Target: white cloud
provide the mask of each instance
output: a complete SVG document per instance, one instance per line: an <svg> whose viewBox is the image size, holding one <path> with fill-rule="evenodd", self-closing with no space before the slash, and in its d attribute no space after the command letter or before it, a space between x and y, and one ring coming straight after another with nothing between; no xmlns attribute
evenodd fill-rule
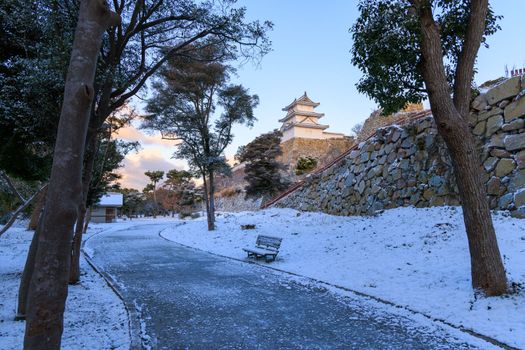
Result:
<svg viewBox="0 0 525 350"><path fill-rule="evenodd" d="M135 188L141 190L148 184L149 180L144 174L145 171L152 170L161 170L166 172L173 169L182 169L187 167L185 161L181 160L166 159L166 157L161 147L157 146L158 147L148 147L141 150L137 153L130 154L125 158L123 167L120 172L123 176L121 182L123 187Z"/></svg>

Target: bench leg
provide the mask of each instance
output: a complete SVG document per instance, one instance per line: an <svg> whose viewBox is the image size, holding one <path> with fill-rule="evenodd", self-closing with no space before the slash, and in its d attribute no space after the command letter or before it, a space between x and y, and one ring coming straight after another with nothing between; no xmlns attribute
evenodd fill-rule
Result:
<svg viewBox="0 0 525 350"><path fill-rule="evenodd" d="M275 261L276 256L274 255L265 255L265 261L268 263L274 261Z"/></svg>

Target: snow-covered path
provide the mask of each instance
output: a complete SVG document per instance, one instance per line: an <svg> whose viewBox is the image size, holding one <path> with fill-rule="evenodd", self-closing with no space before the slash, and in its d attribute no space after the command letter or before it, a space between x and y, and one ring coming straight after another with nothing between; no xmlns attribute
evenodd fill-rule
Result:
<svg viewBox="0 0 525 350"><path fill-rule="evenodd" d="M174 224L148 222L95 236L86 243L86 248L95 262L116 280L125 298L134 302L140 314L144 341L147 347L159 349L189 348L194 349L255 349L259 348L310 349L491 349L491 345L474 338L470 339L458 331L433 324L429 321L354 295L341 297L318 285L311 285L299 278L294 278L254 265L223 258L169 242L158 236L159 232L171 228Z"/></svg>

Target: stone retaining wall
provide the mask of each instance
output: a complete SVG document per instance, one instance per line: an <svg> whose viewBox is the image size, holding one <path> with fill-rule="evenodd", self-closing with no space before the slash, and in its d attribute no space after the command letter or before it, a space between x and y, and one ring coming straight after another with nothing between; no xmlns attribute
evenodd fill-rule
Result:
<svg viewBox="0 0 525 350"><path fill-rule="evenodd" d="M258 210L261 206L262 198L254 199L245 199L245 195L244 191L239 193L231 196L215 197L215 207L216 211L229 212L254 211Z"/></svg>
<svg viewBox="0 0 525 350"><path fill-rule="evenodd" d="M448 151L437 131L432 117L425 117L401 126L392 125L377 130L374 136L361 144L341 161L323 172L309 176L302 187L275 203L279 207L289 207L307 211L320 211L337 215L367 215L382 209L413 205L417 207L460 204ZM516 77L507 80L477 97L473 102L469 121L478 140L486 185L491 209L511 210L513 216L525 217L525 100L522 96L525 85L525 78Z"/></svg>

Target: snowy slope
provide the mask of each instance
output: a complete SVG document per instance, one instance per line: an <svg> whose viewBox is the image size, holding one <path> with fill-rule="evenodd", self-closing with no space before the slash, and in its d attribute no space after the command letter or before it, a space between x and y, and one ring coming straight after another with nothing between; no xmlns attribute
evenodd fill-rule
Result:
<svg viewBox="0 0 525 350"><path fill-rule="evenodd" d="M88 264L82 258L81 263L81 284L70 286L65 315L64 332L62 339L62 349L74 350L87 349L93 350L118 349L129 349L129 335L127 315L123 304L100 276L94 272ZM5 350L18 349L22 348L25 323L13 321L15 313L17 296L20 277L25 261L32 234L20 226L9 230L0 239L0 303L0 349ZM95 228L91 233L97 232Z"/></svg>
<svg viewBox="0 0 525 350"><path fill-rule="evenodd" d="M400 208L386 211L377 217L340 217L317 213L303 213L288 209L272 209L256 212L247 212L235 214L222 214L217 221L218 230L209 233L203 220L178 223L163 232L163 236L177 242L215 253L240 259L246 259L242 247L254 245L257 234L273 235L284 238L278 260L270 266L338 285L391 301L432 316L495 338L510 345L525 349L525 227L525 221L507 217L503 214L495 214L494 221L509 280L514 283L515 292L508 296L493 298L476 297L471 289L468 246L460 208L452 207L422 208ZM256 230L240 230L242 224L257 224Z"/></svg>

